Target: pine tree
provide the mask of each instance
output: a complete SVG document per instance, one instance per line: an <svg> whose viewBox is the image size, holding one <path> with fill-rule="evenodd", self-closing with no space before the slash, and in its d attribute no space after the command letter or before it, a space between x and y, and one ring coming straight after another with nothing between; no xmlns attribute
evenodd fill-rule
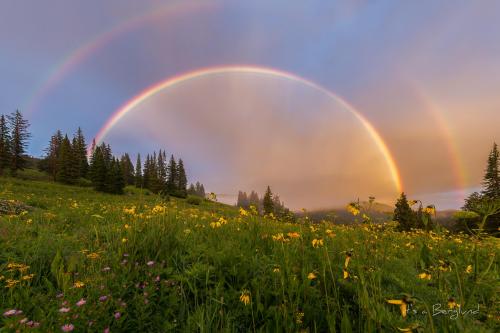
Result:
<svg viewBox="0 0 500 333"><path fill-rule="evenodd" d="M250 208L248 207L250 206L248 197L246 192L239 191L238 193L237 204L238 207L242 207L246 209Z"/></svg>
<svg viewBox="0 0 500 333"><path fill-rule="evenodd" d="M29 123L26 119L24 119L21 113L17 109L17 111L8 116L9 126L11 130L11 136L10 134L11 142L10 147L11 161L10 166L12 174L15 176L18 170L23 170L27 162L24 156L26 152L27 142L31 135L28 131Z"/></svg>
<svg viewBox="0 0 500 333"><path fill-rule="evenodd" d="M267 215L274 213L274 207L273 196L271 190L269 186L267 186L267 189L264 196L263 201L263 206L264 214Z"/></svg>
<svg viewBox="0 0 500 333"><path fill-rule="evenodd" d="M130 154L126 153L121 157L120 162L120 167L122 171L124 180L126 185L132 185L135 183L134 168L129 155Z"/></svg>
<svg viewBox="0 0 500 333"><path fill-rule="evenodd" d="M73 150L75 162L75 167L77 170L77 178L86 178L87 176L89 166L87 156L87 147L83 133L80 127L79 127L76 133L73 138Z"/></svg>
<svg viewBox="0 0 500 333"><path fill-rule="evenodd" d="M104 186L104 191L109 193L118 194L123 194L123 190L125 186L125 182L123 176L123 172L120 166L120 162L112 156L108 169Z"/></svg>
<svg viewBox="0 0 500 333"><path fill-rule="evenodd" d="M485 189L481 192L486 198L493 199L500 199L500 187L499 156L498 146L495 142L488 158L486 171L484 177L483 185Z"/></svg>
<svg viewBox="0 0 500 333"><path fill-rule="evenodd" d="M149 154L148 154L144 163L143 174L143 178L142 176L143 181L142 184L143 188L149 188L150 184L151 165L150 160L151 159Z"/></svg>
<svg viewBox="0 0 500 333"><path fill-rule="evenodd" d="M394 220L399 222L399 230L408 231L415 226L415 215L409 204L405 193L402 193L400 197L397 201L395 206L394 215Z"/></svg>
<svg viewBox="0 0 500 333"><path fill-rule="evenodd" d="M61 143L59 154L57 162L57 169L56 180L63 183L68 184L72 184L76 182L76 177L75 162L71 144L69 139L67 135L63 139Z"/></svg>
<svg viewBox="0 0 500 333"><path fill-rule="evenodd" d="M199 197L205 198L206 196L206 194L205 189L203 184L201 184L200 187L199 191L197 192Z"/></svg>
<svg viewBox="0 0 500 333"><path fill-rule="evenodd" d="M177 191L177 195L180 197L185 198L187 195L187 178L184 166L182 159L179 159L179 161L177 167L177 185L176 183Z"/></svg>
<svg viewBox="0 0 500 333"><path fill-rule="evenodd" d="M59 129L55 134L51 136L48 148L45 150L46 154L44 160L45 164L45 168L42 170L47 172L51 175L53 180L56 181L58 172L60 151L63 139L62 133Z"/></svg>
<svg viewBox="0 0 500 333"><path fill-rule="evenodd" d="M135 185L138 189L139 188L142 186L143 179L142 181L142 166L140 154L137 155L135 170L134 179L135 177Z"/></svg>
<svg viewBox="0 0 500 333"><path fill-rule="evenodd" d="M197 195L195 185L191 183L187 191L187 194L190 195Z"/></svg>
<svg viewBox="0 0 500 333"><path fill-rule="evenodd" d="M173 155L172 154L169 163L167 167L167 176L166 189L168 194L175 194L175 193L177 189L177 173L178 169L177 168L177 164Z"/></svg>
<svg viewBox="0 0 500 333"><path fill-rule="evenodd" d="M105 159L103 151L103 146L96 146L91 157L91 161L89 171L89 175L93 186L95 190L100 191L106 191L106 185L107 169Z"/></svg>
<svg viewBox="0 0 500 333"><path fill-rule="evenodd" d="M4 115L0 115L0 177L5 172L10 165L11 158L10 145L10 137L8 124L6 119Z"/></svg>

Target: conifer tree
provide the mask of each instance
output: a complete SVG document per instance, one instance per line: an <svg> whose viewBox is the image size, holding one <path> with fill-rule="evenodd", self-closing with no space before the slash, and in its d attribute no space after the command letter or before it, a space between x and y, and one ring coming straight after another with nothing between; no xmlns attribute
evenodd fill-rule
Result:
<svg viewBox="0 0 500 333"><path fill-rule="evenodd" d="M151 159L149 154L148 154L144 163L143 176L143 182L142 184L143 188L149 188L150 184L151 165L150 160Z"/></svg>
<svg viewBox="0 0 500 333"><path fill-rule="evenodd" d="M75 163L75 167L77 170L77 178L86 178L87 176L89 166L87 156L87 147L83 133L80 127L79 127L76 133L73 138L73 142L72 144Z"/></svg>
<svg viewBox="0 0 500 333"><path fill-rule="evenodd" d="M91 161L89 171L90 178L93 186L95 190L100 191L106 191L106 185L107 169L103 149L103 145L100 146L96 146L91 157Z"/></svg>
<svg viewBox="0 0 500 333"><path fill-rule="evenodd" d="M53 180L55 181L57 180L57 176L59 164L59 160L61 147L63 139L62 133L59 129L55 134L51 136L48 148L45 151L46 153L44 161L45 161L45 167L43 171L47 172L51 175Z"/></svg>
<svg viewBox="0 0 500 333"><path fill-rule="evenodd" d="M242 207L246 209L248 209L250 205L249 206L249 201L248 196L246 192L239 191L237 201L237 205L238 207Z"/></svg>
<svg viewBox="0 0 500 333"><path fill-rule="evenodd" d="M395 206L394 215L394 220L399 222L399 230L409 231L411 228L415 227L415 215L409 204L405 193L401 193L400 197L397 201Z"/></svg>
<svg viewBox="0 0 500 333"><path fill-rule="evenodd" d="M122 171L124 180L126 185L132 185L135 183L134 168L129 155L130 154L126 153L121 157L120 162L120 167Z"/></svg>
<svg viewBox="0 0 500 333"><path fill-rule="evenodd" d="M4 115L0 115L0 176L5 173L5 172L10 165L11 158L10 147L10 136L8 124L6 119Z"/></svg>
<svg viewBox="0 0 500 333"><path fill-rule="evenodd" d="M135 177L135 185L137 188L142 187L143 180L142 179L142 166L140 154L137 155L135 170L134 179Z"/></svg>
<svg viewBox="0 0 500 333"><path fill-rule="evenodd" d="M104 186L104 191L109 193L118 194L123 194L123 190L125 186L125 180L124 182L123 172L121 168L120 163L116 158L112 157L108 168Z"/></svg>
<svg viewBox="0 0 500 333"><path fill-rule="evenodd" d="M499 168L500 158L497 144L495 142L488 158L486 172L485 172L483 184L484 188L482 193L486 198L493 199L500 199L500 173Z"/></svg>
<svg viewBox="0 0 500 333"><path fill-rule="evenodd" d="M197 191L198 195L199 196L203 198L207 197L206 196L206 194L205 189L203 184L201 184L200 187L199 191Z"/></svg>
<svg viewBox="0 0 500 333"><path fill-rule="evenodd" d="M57 181L67 184L72 184L76 182L76 177L77 171L75 168L75 161L70 141L67 135L62 140L58 159L58 163L56 178Z"/></svg>
<svg viewBox="0 0 500 333"><path fill-rule="evenodd" d="M271 190L269 186L267 186L267 189L264 196L263 201L263 210L265 215L270 215L268 214L274 213L274 207L273 196Z"/></svg>
<svg viewBox="0 0 500 333"><path fill-rule="evenodd" d="M11 141L10 148L11 161L10 166L12 174L15 176L18 170L23 170L27 162L24 156L26 152L27 145L28 139L32 136L28 131L29 123L22 115L17 109L16 112L12 113L8 118L9 126L11 130L10 141Z"/></svg>
<svg viewBox="0 0 500 333"><path fill-rule="evenodd" d="M187 189L187 194L190 195L197 195L195 185L191 183L189 186L188 191Z"/></svg>
<svg viewBox="0 0 500 333"><path fill-rule="evenodd" d="M187 178L184 166L182 159L179 159L179 161L177 167L177 195L180 197L185 198L187 195Z"/></svg>
<svg viewBox="0 0 500 333"><path fill-rule="evenodd" d="M175 160L173 155L172 154L169 163L167 167L167 180L166 185L167 193L171 194L175 194L175 193L177 189L177 164Z"/></svg>

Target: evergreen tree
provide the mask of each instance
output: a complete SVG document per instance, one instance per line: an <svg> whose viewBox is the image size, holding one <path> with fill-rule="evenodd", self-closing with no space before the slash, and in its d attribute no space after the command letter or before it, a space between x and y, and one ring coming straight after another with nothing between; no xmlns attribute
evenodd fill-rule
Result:
<svg viewBox="0 0 500 333"><path fill-rule="evenodd" d="M190 195L197 195L195 185L191 183L187 191L187 194Z"/></svg>
<svg viewBox="0 0 500 333"><path fill-rule="evenodd" d="M11 134L10 136L11 140L10 149L11 161L10 166L12 174L15 176L18 170L23 170L27 162L25 155L27 146L27 142L31 135L28 131L29 123L22 115L18 110L9 116L8 115L9 126L11 130Z"/></svg>
<svg viewBox="0 0 500 333"><path fill-rule="evenodd" d="M4 115L0 115L0 176L5 172L10 165L11 160L10 143L10 136L8 124L6 119Z"/></svg>
<svg viewBox="0 0 500 333"><path fill-rule="evenodd" d="M500 199L500 187L499 156L498 145L494 143L493 147L488 157L486 172L485 172L483 184L484 188L482 193L486 198L493 199Z"/></svg>
<svg viewBox="0 0 500 333"><path fill-rule="evenodd" d="M126 153L121 157L120 162L120 167L122 171L124 180L126 185L133 185L135 182L134 167L131 161L130 157L128 153Z"/></svg>
<svg viewBox="0 0 500 333"><path fill-rule="evenodd" d="M149 188L150 184L151 165L150 160L151 159L149 154L148 154L144 163L143 174L143 178L142 176L143 181L142 184L143 188Z"/></svg>
<svg viewBox="0 0 500 333"><path fill-rule="evenodd" d="M269 186L267 186L267 189L264 196L263 201L263 210L265 215L270 215L268 214L274 213L274 207L273 196L271 190Z"/></svg>
<svg viewBox="0 0 500 333"><path fill-rule="evenodd" d="M414 213L409 204L405 193L401 193L400 197L397 201L395 206L394 215L394 220L399 222L399 230L409 231L411 228L415 227L415 217Z"/></svg>
<svg viewBox="0 0 500 333"><path fill-rule="evenodd" d="M88 168L89 168L87 156L87 147L83 133L80 127L79 127L76 133L73 138L73 151L75 163L75 167L77 170L77 178L86 178L88 173Z"/></svg>
<svg viewBox="0 0 500 333"><path fill-rule="evenodd" d="M242 207L246 209L250 208L248 207L250 206L248 197L246 192L239 191L238 193L237 204L238 207Z"/></svg>
<svg viewBox="0 0 500 333"><path fill-rule="evenodd" d="M166 184L167 178L167 170L166 166L165 153L160 150L158 156L158 160L157 164L158 170L157 169L159 182L161 187L164 188Z"/></svg>
<svg viewBox="0 0 500 333"><path fill-rule="evenodd" d="M135 174L135 186L139 188L140 187L142 186L142 181L143 183L142 176L142 166L140 154L138 154L137 157L136 161Z"/></svg>
<svg viewBox="0 0 500 333"><path fill-rule="evenodd" d="M197 191L198 195L199 196L203 198L207 197L206 196L206 194L205 189L203 184L201 184L200 187L199 191Z"/></svg>
<svg viewBox="0 0 500 333"><path fill-rule="evenodd" d="M253 190L252 190L248 198L249 200L249 206L254 206L260 213L261 209L261 203L258 194Z"/></svg>
<svg viewBox="0 0 500 333"><path fill-rule="evenodd" d="M49 143L49 147L45 150L46 154L45 159L45 167L44 171L48 172L52 177L55 182L57 180L57 176L59 164L59 160L61 147L63 139L62 133L59 129L54 135L52 135Z"/></svg>
<svg viewBox="0 0 500 333"><path fill-rule="evenodd" d="M100 191L106 191L106 186L107 168L106 166L105 155L103 151L103 146L96 146L91 157L91 161L89 171L90 178L93 186L95 190Z"/></svg>
<svg viewBox="0 0 500 333"><path fill-rule="evenodd" d="M56 180L63 183L68 184L75 183L75 173L74 162L71 144L69 139L67 135L63 139L61 143L60 150L58 158Z"/></svg>
<svg viewBox="0 0 500 333"><path fill-rule="evenodd" d="M187 178L184 166L182 159L179 159L179 161L177 167L177 195L180 197L185 198L187 195Z"/></svg>
<svg viewBox="0 0 500 333"><path fill-rule="evenodd" d="M177 164L173 155L172 154L169 163L167 167L167 180L166 185L167 193L171 194L175 194L175 193L177 189L177 180L178 176L177 174L178 170L177 168Z"/></svg>
<svg viewBox="0 0 500 333"><path fill-rule="evenodd" d="M122 170L119 161L113 157L112 158L109 164L109 168L108 168L104 187L104 191L109 193L118 194L123 194L123 190L125 186L125 183Z"/></svg>

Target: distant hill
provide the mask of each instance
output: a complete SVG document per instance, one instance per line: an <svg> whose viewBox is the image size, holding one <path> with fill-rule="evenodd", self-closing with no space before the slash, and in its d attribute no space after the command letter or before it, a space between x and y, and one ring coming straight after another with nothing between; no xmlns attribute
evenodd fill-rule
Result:
<svg viewBox="0 0 500 333"><path fill-rule="evenodd" d="M354 216L343 207L330 208L308 211L307 214L312 221L319 222L322 220L334 221L340 224L350 224L356 221L361 221L363 212L367 213L372 218L374 222L383 222L391 219L394 208L390 205L378 202L370 203L366 201L362 201L360 204L362 211L361 215ZM304 212L300 212L296 214L304 217Z"/></svg>

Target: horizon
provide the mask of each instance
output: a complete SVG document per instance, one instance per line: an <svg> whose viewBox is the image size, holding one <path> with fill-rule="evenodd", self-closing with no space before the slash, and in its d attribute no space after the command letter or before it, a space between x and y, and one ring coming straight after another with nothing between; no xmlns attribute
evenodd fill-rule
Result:
<svg viewBox="0 0 500 333"><path fill-rule="evenodd" d="M500 24L493 13L500 11L500 3L444 2L395 3L388 1L374 3L346 2L332 4L316 1L309 3L222 1L111 1L102 3L95 0L68 4L59 1L35 2L10 2L0 6L0 69L0 115L19 109L31 123L30 155L40 157L56 129L72 135L80 125L89 145L94 137L111 144L115 156L127 152L133 157L162 148L186 161L189 182L202 181L209 191L236 196L237 192L255 190L261 195L268 184L292 210L342 207L350 201L375 196L379 202L393 205L401 191L441 210L459 209L470 192L480 190L488 153L493 143L499 141L500 99L494 88L500 85L500 45L495 41L500 33Z"/></svg>

